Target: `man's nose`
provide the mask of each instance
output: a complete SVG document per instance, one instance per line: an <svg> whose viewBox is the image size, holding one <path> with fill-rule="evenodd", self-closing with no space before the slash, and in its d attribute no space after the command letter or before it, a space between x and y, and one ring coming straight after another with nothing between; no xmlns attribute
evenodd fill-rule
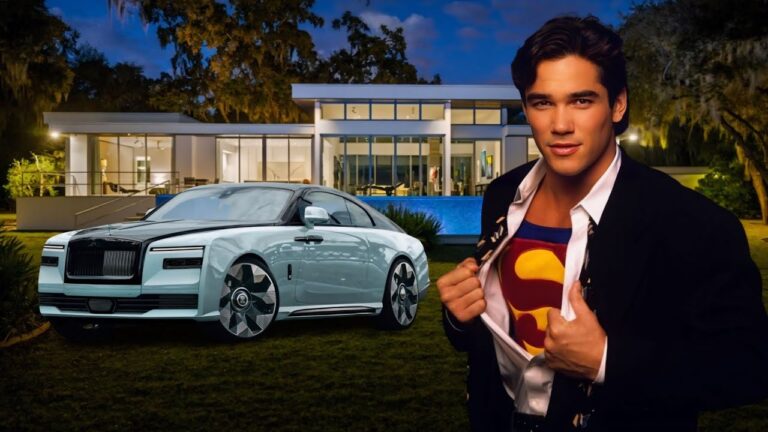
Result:
<svg viewBox="0 0 768 432"><path fill-rule="evenodd" d="M557 135L561 135L568 134L573 132L573 120L572 116L567 107L558 107L553 111L552 126L552 133Z"/></svg>

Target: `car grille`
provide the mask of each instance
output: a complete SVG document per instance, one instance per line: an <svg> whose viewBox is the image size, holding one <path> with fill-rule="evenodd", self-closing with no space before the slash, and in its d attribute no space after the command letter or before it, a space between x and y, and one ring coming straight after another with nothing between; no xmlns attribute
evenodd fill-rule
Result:
<svg viewBox="0 0 768 432"><path fill-rule="evenodd" d="M115 306L112 313L142 313L157 309L197 309L198 298L198 294L142 294L137 297L129 298L110 298L98 297L115 301ZM68 296L64 294L50 293L39 293L39 298L40 306L54 306L63 311L80 312L90 312L87 301L95 297L75 296Z"/></svg>
<svg viewBox="0 0 768 432"><path fill-rule="evenodd" d="M108 281L133 279L137 274L140 260L141 242L118 239L79 239L70 242L68 246L68 252L66 268L67 277L78 281L82 280L95 281L101 280Z"/></svg>

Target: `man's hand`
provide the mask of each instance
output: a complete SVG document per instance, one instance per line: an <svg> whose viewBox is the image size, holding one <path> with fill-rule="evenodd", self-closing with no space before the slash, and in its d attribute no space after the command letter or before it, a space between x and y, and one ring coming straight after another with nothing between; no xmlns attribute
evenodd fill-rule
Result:
<svg viewBox="0 0 768 432"><path fill-rule="evenodd" d="M594 380L597 376L602 360L606 339L606 335L595 315L590 309L583 298L581 284L577 281L569 292L569 300L577 318L571 321L566 321L561 315L559 309L553 308L548 311L548 324L544 342L546 365L552 369L568 375Z"/></svg>
<svg viewBox="0 0 768 432"><path fill-rule="evenodd" d="M476 275L479 268L474 258L468 258L457 265L457 267L437 280L437 287L440 294L441 301L450 312L455 317L462 323L467 323L473 321L472 320L486 310L486 304L480 282Z"/></svg>

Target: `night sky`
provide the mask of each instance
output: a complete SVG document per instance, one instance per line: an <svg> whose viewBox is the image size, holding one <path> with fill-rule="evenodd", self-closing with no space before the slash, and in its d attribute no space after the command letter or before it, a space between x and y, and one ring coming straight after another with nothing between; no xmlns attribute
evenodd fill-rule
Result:
<svg viewBox="0 0 768 432"><path fill-rule="evenodd" d="M529 34L551 17L568 13L583 15L591 13L607 23L616 26L621 23L621 16L630 13L632 0L499 0L477 1L399 0L371 0L368 6L364 0L318 0L313 10L325 19L324 28L310 30L319 53L324 56L346 45L345 33L331 29L331 21L349 10L361 18L373 29L384 23L391 28L403 26L408 46L407 57L417 68L421 76L429 78L436 73L440 74L445 84L511 84L509 65L517 49ZM145 27L134 13L122 20L109 12L106 0L48 0L47 5L52 11L80 33L80 42L90 44L105 54L110 62L132 62L142 66L148 76L157 77L163 71L170 71L171 49L160 49L154 26Z"/></svg>

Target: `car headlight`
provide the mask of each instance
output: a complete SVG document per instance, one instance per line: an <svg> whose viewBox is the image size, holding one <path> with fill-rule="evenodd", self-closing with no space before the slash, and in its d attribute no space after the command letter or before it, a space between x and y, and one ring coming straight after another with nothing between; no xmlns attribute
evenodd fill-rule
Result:
<svg viewBox="0 0 768 432"><path fill-rule="evenodd" d="M202 264L203 258L185 258L167 258L163 259L163 269L184 269L201 268Z"/></svg>

